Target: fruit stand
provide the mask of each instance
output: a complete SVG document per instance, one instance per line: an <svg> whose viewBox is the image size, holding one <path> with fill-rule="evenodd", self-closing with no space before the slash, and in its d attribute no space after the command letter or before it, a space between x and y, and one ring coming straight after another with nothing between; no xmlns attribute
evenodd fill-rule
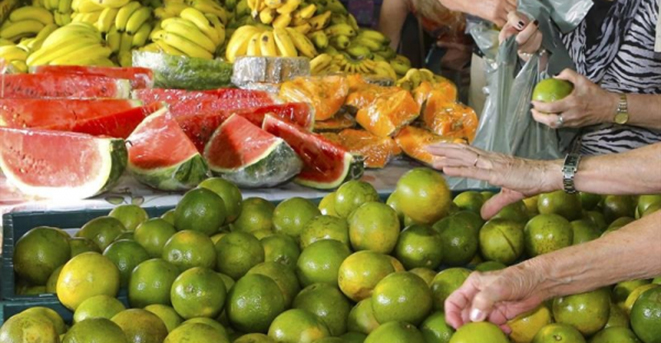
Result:
<svg viewBox="0 0 661 343"><path fill-rule="evenodd" d="M659 343L661 335L661 279L633 280L581 294L556 297L507 322L510 335L488 322L469 323L456 330L446 322L445 301L474 272L496 271L553 251L594 240L661 208L661 196L602 196L556 192L530 197L507 206L486 222L479 211L498 189L452 189L459 182L431 168L435 157L425 148L435 143L471 144L479 125L477 113L459 101L455 84L427 69L412 68L409 60L392 49L388 37L373 29L361 26L340 0L34 0L29 3L0 0L0 260L0 343L230 343L280 342L323 343L545 343L553 341L577 343Z"/></svg>

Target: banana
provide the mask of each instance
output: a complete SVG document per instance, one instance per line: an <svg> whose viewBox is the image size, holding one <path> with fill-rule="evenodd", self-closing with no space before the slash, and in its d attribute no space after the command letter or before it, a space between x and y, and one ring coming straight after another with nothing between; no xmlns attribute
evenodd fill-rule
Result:
<svg viewBox="0 0 661 343"><path fill-rule="evenodd" d="M290 14L296 10L299 6L301 4L302 0L285 0L283 4L279 7L277 8L277 12L280 14Z"/></svg>
<svg viewBox="0 0 661 343"><path fill-rule="evenodd" d="M119 9L108 7L103 10L96 23L96 26L99 31L103 33L107 33L110 30L111 26L115 24L115 18L118 13Z"/></svg>
<svg viewBox="0 0 661 343"><path fill-rule="evenodd" d="M153 30L150 34L149 39L155 42L159 40L162 40L164 33L165 35L165 30L159 29L155 29L157 30Z"/></svg>
<svg viewBox="0 0 661 343"><path fill-rule="evenodd" d="M262 56L271 57L277 57L278 55L277 47L275 41L274 35L272 31L266 31L261 33L259 38L260 52Z"/></svg>
<svg viewBox="0 0 661 343"><path fill-rule="evenodd" d="M127 52L131 50L133 39L133 35L130 34L126 31L121 34L121 39L118 53Z"/></svg>
<svg viewBox="0 0 661 343"><path fill-rule="evenodd" d="M188 39L201 47L205 50L211 53L215 52L217 46L214 42L193 24L188 25L181 22L183 21L175 21L162 26L166 33L172 33L179 36L184 37ZM170 20L175 18L171 18Z"/></svg>
<svg viewBox="0 0 661 343"><path fill-rule="evenodd" d="M151 18L151 12L152 12L150 7L145 7L143 6L137 10L131 15L126 24L125 32L126 32L132 35L135 34L140 27Z"/></svg>
<svg viewBox="0 0 661 343"><path fill-rule="evenodd" d="M420 68L419 71L422 77L422 81L434 82L435 76L433 72L428 69L424 68Z"/></svg>
<svg viewBox="0 0 661 343"><path fill-rule="evenodd" d="M44 8L50 11L57 10L59 5L59 4L58 0L43 0Z"/></svg>
<svg viewBox="0 0 661 343"><path fill-rule="evenodd" d="M275 17L277 13L275 9L273 9L266 7L268 8L266 8L259 12L259 18L261 22L262 23L268 25L272 23L275 19Z"/></svg>
<svg viewBox="0 0 661 343"><path fill-rule="evenodd" d="M370 49L362 45L355 44L351 44L346 50L347 53L354 58L361 59L366 58L370 58L372 54Z"/></svg>
<svg viewBox="0 0 661 343"><path fill-rule="evenodd" d="M139 51L148 52L153 52L155 53L162 52L161 50L156 43L152 43L148 44L139 49Z"/></svg>
<svg viewBox="0 0 661 343"><path fill-rule="evenodd" d="M399 75L405 75L408 71L410 68L410 66L408 66L401 61L397 60L398 59L394 59L389 62L389 63L395 72Z"/></svg>
<svg viewBox="0 0 661 343"><path fill-rule="evenodd" d="M291 13L285 13L287 14L282 14L278 15L276 19L273 21L272 26L275 28L281 28L283 29L289 26L292 20L292 18Z"/></svg>
<svg viewBox="0 0 661 343"><path fill-rule="evenodd" d="M53 14L54 18L54 22L59 26L63 26L70 23L71 21L71 13L67 13L65 14L58 12L60 11L55 11Z"/></svg>
<svg viewBox="0 0 661 343"><path fill-rule="evenodd" d="M268 8L275 9L276 9L284 4L283 3L282 0L265 0L264 3Z"/></svg>
<svg viewBox="0 0 661 343"><path fill-rule="evenodd" d="M88 27L87 24L81 23L73 23L60 28L51 33L42 44L42 47L58 47L79 39L91 39L100 42L102 39L101 34L92 27Z"/></svg>
<svg viewBox="0 0 661 343"><path fill-rule="evenodd" d="M46 26L41 22L36 20L22 20L22 21L11 23L6 27L0 30L0 38L6 39L17 42L21 38L28 36L36 35L39 31Z"/></svg>
<svg viewBox="0 0 661 343"><path fill-rule="evenodd" d="M255 33L250 39L247 48L246 55L249 56L261 56L260 39L262 34L260 33Z"/></svg>
<svg viewBox="0 0 661 343"><path fill-rule="evenodd" d="M305 35L305 34L309 33L312 29L312 26L308 23L307 23L293 27L293 29L300 33Z"/></svg>
<svg viewBox="0 0 661 343"><path fill-rule="evenodd" d="M319 49L323 49L327 48L329 44L329 40L327 35L322 31L320 30L321 31L316 31L312 33L308 36L316 47Z"/></svg>
<svg viewBox="0 0 661 343"><path fill-rule="evenodd" d="M414 88L418 87L422 81L422 76L419 70L414 68L410 68L407 72L404 77L404 78L410 80Z"/></svg>
<svg viewBox="0 0 661 343"><path fill-rule="evenodd" d="M117 14L115 18L115 25L119 32L124 32L126 28L127 22L134 12L138 10L141 6L140 2L136 1L132 1L127 4L119 9Z"/></svg>
<svg viewBox="0 0 661 343"><path fill-rule="evenodd" d="M355 44L367 47L369 50L374 52L379 51L383 48L382 44L376 41L360 35L354 38L352 43Z"/></svg>
<svg viewBox="0 0 661 343"><path fill-rule="evenodd" d="M97 59L101 58L105 58L109 57L112 53L111 48L99 44L89 45L80 48L62 56L58 58L54 59L49 62L50 65L86 65L90 62Z"/></svg>
<svg viewBox="0 0 661 343"><path fill-rule="evenodd" d="M9 62L16 60L20 60L25 61L28 57L28 53L24 50L15 45L8 45L6 46L0 46L0 58L2 58L6 61Z"/></svg>
<svg viewBox="0 0 661 343"><path fill-rule="evenodd" d="M64 13L72 12L72 0L60 0L58 1L57 12Z"/></svg>
<svg viewBox="0 0 661 343"><path fill-rule="evenodd" d="M329 67L333 59L331 55L325 54L321 54L313 58L310 62L310 69L312 74L314 75L318 74L322 71Z"/></svg>
<svg viewBox="0 0 661 343"><path fill-rule="evenodd" d="M96 66L109 67L115 67L116 65L108 58L100 58L91 62L90 65Z"/></svg>
<svg viewBox="0 0 661 343"><path fill-rule="evenodd" d="M0 46L6 46L10 45L13 46L16 45L12 42L6 39L4 39L0 38Z"/></svg>
<svg viewBox="0 0 661 343"><path fill-rule="evenodd" d="M17 9L11 12L8 19L12 22L16 22L28 20L35 20L42 23L44 25L53 24L54 20L52 13L44 8L32 6L26 6Z"/></svg>
<svg viewBox="0 0 661 343"><path fill-rule="evenodd" d="M240 0L237 4L235 10L235 15L237 18L247 16L251 14L251 10L248 5L247 0Z"/></svg>
<svg viewBox="0 0 661 343"><path fill-rule="evenodd" d="M297 26L301 25L306 24L308 23L309 19L304 19L297 15L298 11L296 11L291 14L292 18L291 21L290 26Z"/></svg>
<svg viewBox="0 0 661 343"><path fill-rule="evenodd" d="M349 25L346 16L334 13L331 16L331 25L344 24L345 24Z"/></svg>
<svg viewBox="0 0 661 343"><path fill-rule="evenodd" d="M188 5L181 3L171 3L163 7L167 17L177 16L185 9L189 7Z"/></svg>
<svg viewBox="0 0 661 343"><path fill-rule="evenodd" d="M111 50L113 53L117 53L119 51L121 42L122 35L123 34L119 32L115 26L113 26L110 30L106 36L106 41L108 46Z"/></svg>
<svg viewBox="0 0 661 343"><path fill-rule="evenodd" d="M86 46L99 44L100 42L92 38L78 38L74 40L66 42L66 44L58 45L54 47L52 46L48 47L44 44L41 49L38 50L29 55L26 61L28 66L32 66L48 64L52 60L81 49Z"/></svg>
<svg viewBox="0 0 661 343"><path fill-rule="evenodd" d="M148 39L152 29L151 25L148 23L144 23L133 36L132 45L132 47L141 47L145 45Z"/></svg>
<svg viewBox="0 0 661 343"><path fill-rule="evenodd" d="M411 62L406 56L402 55L397 55L393 58L398 61L399 61L404 64L409 68L411 68Z"/></svg>
<svg viewBox="0 0 661 343"><path fill-rule="evenodd" d="M170 55L181 56L185 56L186 54L178 49L173 47L161 40L157 40L159 41L155 41L155 43L159 48L161 51L165 53Z"/></svg>
<svg viewBox="0 0 661 343"><path fill-rule="evenodd" d="M187 55L191 57L206 59L210 60L213 59L213 54L204 49L199 45L183 37L176 34L170 32L166 32L163 37L163 42L174 47L183 52Z"/></svg>
<svg viewBox="0 0 661 343"><path fill-rule="evenodd" d="M28 47L31 51L35 51L41 48L41 47L48 36L58 28L58 26L54 23L52 24L46 25L28 45Z"/></svg>
<svg viewBox="0 0 661 343"><path fill-rule="evenodd" d="M280 53L280 56L285 57L297 57L298 53L294 44L291 38L286 30L281 28L274 28L273 32L276 44Z"/></svg>
<svg viewBox="0 0 661 343"><path fill-rule="evenodd" d="M225 2L224 4L226 9L230 11L233 11L236 7L238 3L237 4L237 0L225 0Z"/></svg>
<svg viewBox="0 0 661 343"><path fill-rule="evenodd" d="M377 42L381 44L382 45L386 45L390 43L390 39L382 33L378 31L369 29L364 29L359 32L359 37L363 37Z"/></svg>
<svg viewBox="0 0 661 343"><path fill-rule="evenodd" d="M102 12L98 11L99 12L82 13L78 13L76 17L74 19L73 17L73 22L82 22L90 24L95 25Z"/></svg>
<svg viewBox="0 0 661 343"><path fill-rule="evenodd" d="M317 8L315 4L310 4L306 6L297 11L296 15L303 19L310 19L315 15Z"/></svg>
<svg viewBox="0 0 661 343"><path fill-rule="evenodd" d="M350 25L346 24L336 24L331 26L330 26L324 30L327 35L331 37L340 36L340 35L350 37L356 36L356 32Z"/></svg>
<svg viewBox="0 0 661 343"><path fill-rule="evenodd" d="M302 55L312 59L318 54L313 44L306 36L292 28L286 28L286 30L294 44L296 48L300 53Z"/></svg>
<svg viewBox="0 0 661 343"><path fill-rule="evenodd" d="M100 6L105 7L120 8L130 2L130 0L95 0Z"/></svg>
<svg viewBox="0 0 661 343"><path fill-rule="evenodd" d="M88 13L100 11L104 9L104 7L99 5L95 2L94 2L87 0L82 0L76 8L73 8L75 12L86 13Z"/></svg>
<svg viewBox="0 0 661 343"><path fill-rule="evenodd" d="M332 12L328 11L325 12L325 13L315 16L309 20L309 22L312 26L313 27L313 31L316 31L321 30L327 27L330 23Z"/></svg>
<svg viewBox="0 0 661 343"><path fill-rule="evenodd" d="M172 15L168 13L167 14L165 10L163 7L159 7L154 9L154 17L160 20L171 18L176 16L174 15Z"/></svg>
<svg viewBox="0 0 661 343"><path fill-rule="evenodd" d="M207 14L212 14L217 16L224 25L228 22L229 18L226 10L215 2L211 0L193 0L190 4L192 7L198 10L202 13Z"/></svg>
<svg viewBox="0 0 661 343"><path fill-rule="evenodd" d="M192 23L214 43L214 51L220 40L219 30L218 32L213 26L212 28L209 18L200 11L194 8L190 7L184 10L180 13L181 18L188 20Z"/></svg>
<svg viewBox="0 0 661 343"><path fill-rule="evenodd" d="M232 35L227 45L226 50L226 58L230 63L234 63L236 57L240 56L245 55L249 41L250 37L258 32L262 32L262 30L256 27L247 25L238 28Z"/></svg>
<svg viewBox="0 0 661 343"><path fill-rule="evenodd" d="M223 45L226 39L227 35L225 28L226 27L222 24L217 16L210 14L205 14L205 16L209 21L211 23L212 27L216 32L218 37L216 43L218 47L224 46Z"/></svg>
<svg viewBox="0 0 661 343"><path fill-rule="evenodd" d="M348 12L344 5L338 0L334 1L327 1L325 8L327 10L329 10L334 13L337 14L347 15L349 13Z"/></svg>
<svg viewBox="0 0 661 343"><path fill-rule="evenodd" d="M21 73L27 73L28 71L28 67L24 60L14 60L9 63L15 68L15 69Z"/></svg>
<svg viewBox="0 0 661 343"><path fill-rule="evenodd" d="M348 14L347 18L347 22L354 30L358 31L360 28L358 23L356 19L353 15L354 14Z"/></svg>
<svg viewBox="0 0 661 343"><path fill-rule="evenodd" d="M341 50L345 50L350 44L350 38L344 35L337 35L339 36L332 37L330 40L330 44L337 48Z"/></svg>
<svg viewBox="0 0 661 343"><path fill-rule="evenodd" d="M381 55L384 59L389 60L393 59L397 54L396 53L393 49L388 46L384 49L379 51L376 51L375 54Z"/></svg>
<svg viewBox="0 0 661 343"><path fill-rule="evenodd" d="M376 72L377 70L381 70L389 76L386 76L392 79L395 80L397 79L397 75L393 69L388 62L382 61L384 62L376 62L375 71Z"/></svg>

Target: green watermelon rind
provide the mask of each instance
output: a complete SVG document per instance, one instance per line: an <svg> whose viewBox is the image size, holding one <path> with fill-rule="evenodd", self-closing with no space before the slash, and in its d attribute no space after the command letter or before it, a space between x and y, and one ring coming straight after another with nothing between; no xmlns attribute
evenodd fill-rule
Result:
<svg viewBox="0 0 661 343"><path fill-rule="evenodd" d="M327 182L322 182L314 180L306 179L300 176L294 177L294 182L303 186L323 190L335 189L345 182L351 180L360 179L364 173L364 159L359 156L355 156L347 152L342 160L343 168L342 176Z"/></svg>
<svg viewBox="0 0 661 343"><path fill-rule="evenodd" d="M128 169L135 179L148 186L159 190L168 191L179 191L188 190L195 187L208 177L208 167L206 162L200 154L196 153L191 156L187 159L176 165L157 169L146 170L136 167L129 162Z"/></svg>
<svg viewBox="0 0 661 343"><path fill-rule="evenodd" d="M265 150L263 154L252 163L239 168L227 169L214 166L209 164L210 169L212 173L234 183L239 187L248 188L273 187L288 182L300 172L303 166L303 163L293 149L283 139L279 139L272 146ZM204 155L208 156L206 150Z"/></svg>
<svg viewBox="0 0 661 343"><path fill-rule="evenodd" d="M169 55L161 53L133 51L132 60L133 67L143 67L152 69L154 74L154 88L172 88L194 90L206 90L230 86L233 69L233 65L223 61Z"/></svg>
<svg viewBox="0 0 661 343"><path fill-rule="evenodd" d="M123 139L109 138L96 138L97 145L103 159L99 166L99 171L96 176L92 178L83 185L76 187L67 186L65 187L36 187L28 185L21 181L20 174L13 173L0 154L0 168L9 182L17 188L22 194L44 198L57 199L57 198L78 199L83 199L95 196L108 190L114 187L126 169L128 158L128 153Z"/></svg>

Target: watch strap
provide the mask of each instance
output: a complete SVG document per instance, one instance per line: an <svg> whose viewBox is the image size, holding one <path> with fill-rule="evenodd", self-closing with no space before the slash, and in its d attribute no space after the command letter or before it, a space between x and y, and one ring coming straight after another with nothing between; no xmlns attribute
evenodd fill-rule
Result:
<svg viewBox="0 0 661 343"><path fill-rule="evenodd" d="M581 155L576 153L569 153L565 158L562 170L563 176L563 187L565 192L571 194L576 193L576 189L574 183L574 178L577 171L579 163L580 163Z"/></svg>

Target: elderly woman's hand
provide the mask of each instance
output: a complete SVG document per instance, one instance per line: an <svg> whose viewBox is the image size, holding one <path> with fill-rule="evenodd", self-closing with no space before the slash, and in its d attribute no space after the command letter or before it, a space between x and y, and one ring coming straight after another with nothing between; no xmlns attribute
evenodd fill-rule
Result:
<svg viewBox="0 0 661 343"><path fill-rule="evenodd" d="M535 54L541 49L543 37L542 33L539 30L539 24L536 20L531 22L526 15L514 11L507 14L508 22L501 30L499 36L500 44L502 42L511 36L516 34L516 41L518 45L518 54L521 59L528 60L531 54Z"/></svg>
<svg viewBox="0 0 661 343"><path fill-rule="evenodd" d="M482 217L486 219L490 218L506 205L522 199L527 196L531 196L541 193L561 189L561 167L552 161L537 161L517 158L498 153L488 152L463 144L440 143L428 146L427 150L435 156L433 163L433 168L444 171L445 175L470 178L486 181L495 186L502 187L502 191L497 195L491 198L482 208Z"/></svg>
<svg viewBox="0 0 661 343"><path fill-rule="evenodd" d="M574 89L571 94L560 100L549 103L545 103L537 101L532 102L533 106L532 113L535 120L552 128L567 127L577 128L611 121L616 111L619 100L619 95L609 92L592 82L587 78L570 69L565 69L555 78L568 81L574 85Z"/></svg>

